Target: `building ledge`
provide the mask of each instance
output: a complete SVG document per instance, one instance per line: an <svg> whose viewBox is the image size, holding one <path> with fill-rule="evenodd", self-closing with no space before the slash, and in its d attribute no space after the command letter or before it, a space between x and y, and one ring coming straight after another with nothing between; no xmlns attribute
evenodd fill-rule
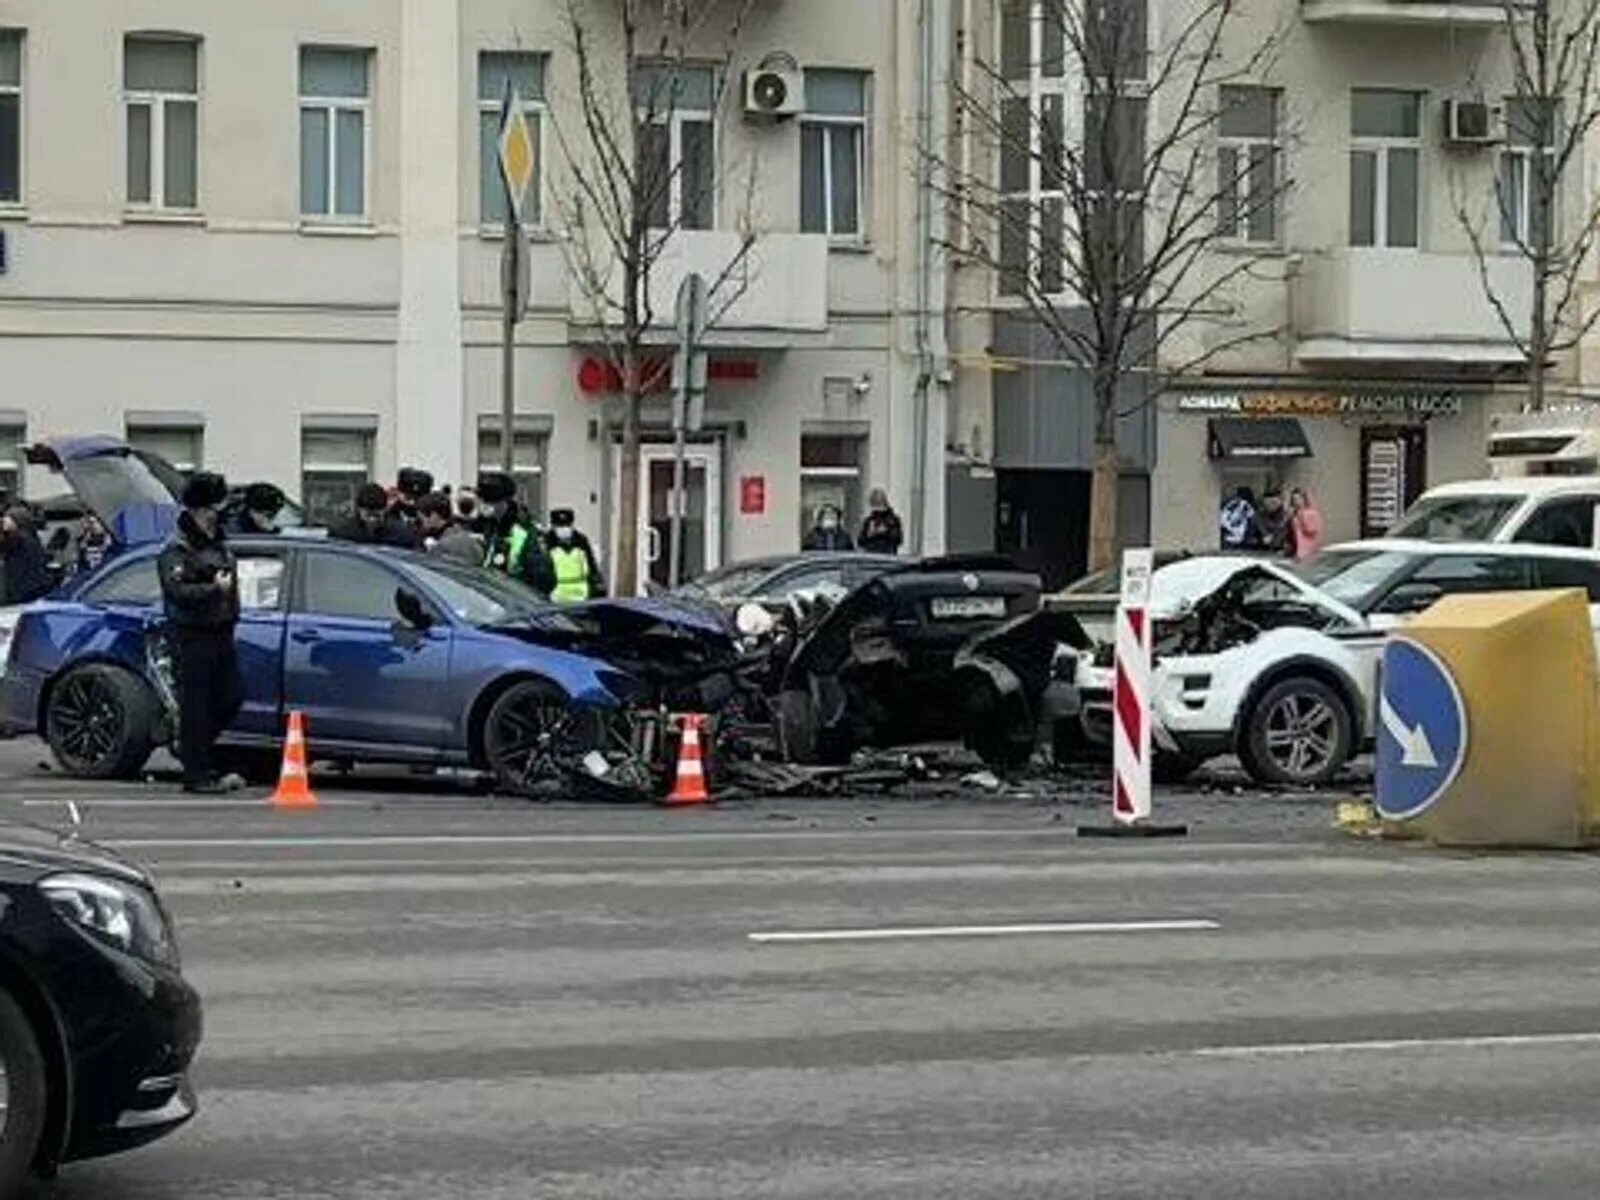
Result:
<svg viewBox="0 0 1600 1200"><path fill-rule="evenodd" d="M1511 343L1454 343L1436 340L1421 341L1357 339L1337 337L1313 337L1302 340L1296 348L1295 359L1302 363L1335 364L1371 364L1400 363L1448 366L1521 366L1526 357Z"/></svg>
<svg viewBox="0 0 1600 1200"><path fill-rule="evenodd" d="M1491 29L1504 24L1505 12L1501 0L1302 0L1301 9L1303 19L1308 23L1321 24L1440 26Z"/></svg>

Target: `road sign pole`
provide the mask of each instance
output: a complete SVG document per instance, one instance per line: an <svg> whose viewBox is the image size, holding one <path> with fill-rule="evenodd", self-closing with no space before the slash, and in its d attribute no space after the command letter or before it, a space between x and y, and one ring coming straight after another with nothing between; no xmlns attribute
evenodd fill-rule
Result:
<svg viewBox="0 0 1600 1200"><path fill-rule="evenodd" d="M508 228L503 244L502 255L503 285L502 343L502 379L500 441L501 469L509 475L515 470L515 331L518 305L516 291L519 270L518 255L520 239ZM508 213L510 209L509 188L507 194Z"/></svg>
<svg viewBox="0 0 1600 1200"><path fill-rule="evenodd" d="M697 370L698 346L705 322L707 291L704 277L690 272L682 281L677 298L676 320L678 347L674 358L672 420L674 435L673 478L670 505L669 587L676 588L682 581L684 549L683 536L686 512L686 446L696 386L704 390L703 372Z"/></svg>
<svg viewBox="0 0 1600 1200"><path fill-rule="evenodd" d="M1112 824L1108 826L1080 826L1078 833L1087 836L1150 836L1186 834L1187 828L1181 825L1156 825L1151 822L1153 773L1152 764L1151 714L1153 633L1149 607L1154 555L1150 548L1124 550L1114 646Z"/></svg>
<svg viewBox="0 0 1600 1200"><path fill-rule="evenodd" d="M498 159L506 207L502 256L502 378L500 448L501 468L509 474L515 470L515 327L525 313L528 300L529 286L526 235L522 217L524 201L534 175L534 150L531 135L519 95L508 78L503 92L498 139Z"/></svg>

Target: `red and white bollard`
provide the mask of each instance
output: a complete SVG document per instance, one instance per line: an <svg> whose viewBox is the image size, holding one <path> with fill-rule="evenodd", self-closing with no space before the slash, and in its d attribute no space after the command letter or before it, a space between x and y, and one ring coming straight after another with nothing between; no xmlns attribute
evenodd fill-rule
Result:
<svg viewBox="0 0 1600 1200"><path fill-rule="evenodd" d="M1152 627L1149 610L1154 554L1150 548L1124 550L1114 644L1115 653L1112 704L1113 743L1112 826L1079 826L1078 833L1088 836L1170 836L1186 834L1186 825L1152 825L1152 742L1151 731L1152 661Z"/></svg>

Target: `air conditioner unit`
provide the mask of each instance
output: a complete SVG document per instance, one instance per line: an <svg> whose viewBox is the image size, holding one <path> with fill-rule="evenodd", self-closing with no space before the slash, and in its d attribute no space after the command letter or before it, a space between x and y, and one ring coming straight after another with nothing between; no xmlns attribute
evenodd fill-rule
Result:
<svg viewBox="0 0 1600 1200"><path fill-rule="evenodd" d="M1500 125L1500 109L1488 103L1480 100L1446 99L1444 103L1444 136L1447 143L1458 146L1479 146L1493 144L1502 140Z"/></svg>
<svg viewBox="0 0 1600 1200"><path fill-rule="evenodd" d="M747 120L778 120L795 117L803 111L804 93L804 80L802 71L762 67L745 73L744 80L744 110Z"/></svg>

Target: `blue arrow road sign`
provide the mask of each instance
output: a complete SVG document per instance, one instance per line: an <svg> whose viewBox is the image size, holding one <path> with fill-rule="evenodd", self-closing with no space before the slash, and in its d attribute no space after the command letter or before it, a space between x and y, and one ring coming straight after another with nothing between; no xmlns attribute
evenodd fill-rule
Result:
<svg viewBox="0 0 1600 1200"><path fill-rule="evenodd" d="M1429 649L1410 639L1394 636L1385 644L1380 681L1376 766L1376 811L1385 818L1402 819L1418 816L1436 802L1457 778L1467 754L1468 726L1465 708L1458 687L1444 664Z"/></svg>

